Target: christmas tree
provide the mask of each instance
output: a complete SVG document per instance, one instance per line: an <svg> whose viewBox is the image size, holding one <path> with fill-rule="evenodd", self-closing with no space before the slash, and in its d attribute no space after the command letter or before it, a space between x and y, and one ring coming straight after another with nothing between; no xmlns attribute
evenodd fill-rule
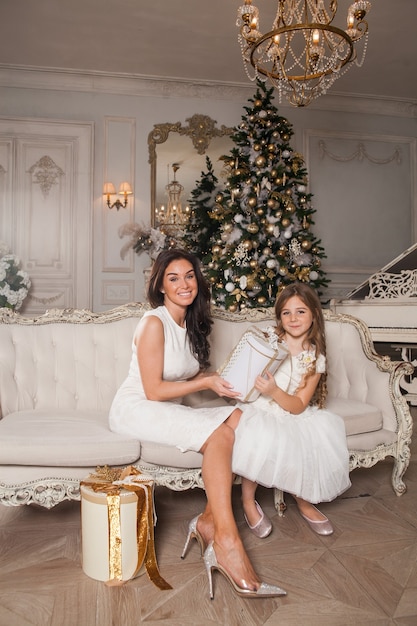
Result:
<svg viewBox="0 0 417 626"><path fill-rule="evenodd" d="M310 204L312 196L307 190L307 174L302 155L292 149L290 142L293 133L292 126L287 119L278 115L277 109L271 102L273 89L269 90L259 81L255 96L249 100L250 105L245 107L246 114L231 136L235 145L228 155L222 157L228 169L227 185L215 195L215 203L209 215L219 225L211 239L209 251L202 259L206 274L211 284L213 304L221 308L235 311L245 308L273 306L277 295L284 286L294 281L305 281L318 291L329 282L321 268L321 259L325 257L324 251L311 229L315 211Z"/></svg>
<svg viewBox="0 0 417 626"><path fill-rule="evenodd" d="M191 213L187 228L182 240L183 245L201 259L205 257L211 249L210 241L215 235L219 228L219 222L210 217L211 210L215 203L215 199L219 186L219 182L214 172L212 163L209 157L206 155L206 163L207 171L201 172L201 177L197 185L191 192L191 196L189 202Z"/></svg>

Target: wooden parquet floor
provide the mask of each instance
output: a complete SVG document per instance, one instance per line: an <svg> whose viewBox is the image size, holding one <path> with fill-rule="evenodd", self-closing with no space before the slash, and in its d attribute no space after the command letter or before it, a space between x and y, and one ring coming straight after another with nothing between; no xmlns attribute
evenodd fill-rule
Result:
<svg viewBox="0 0 417 626"><path fill-rule="evenodd" d="M259 489L257 498L273 521L273 533L264 541L254 537L244 523L238 487L234 487L234 508L244 542L255 566L261 577L286 589L289 594L284 598L250 600L238 597L220 574L214 573L215 600L209 600L207 576L195 541L185 561L180 559L188 521L204 507L204 494L199 490L177 493L161 488L156 489L156 505L158 520L156 531L156 547L160 572L173 586L172 591L160 591L144 575L119 587L110 587L86 576L81 568L80 504L66 502L49 511L34 507L0 508L0 626L135 626L141 624L184 626L261 626L360 626L417 625L417 445L414 439L410 466L406 474L407 494L396 497L390 486L391 463L387 461L369 469L356 470L351 474L352 486L341 498L320 507L333 521L335 533L328 537L319 537L313 533L299 515L291 498L287 497L288 509L283 519L275 515L271 490Z"/></svg>

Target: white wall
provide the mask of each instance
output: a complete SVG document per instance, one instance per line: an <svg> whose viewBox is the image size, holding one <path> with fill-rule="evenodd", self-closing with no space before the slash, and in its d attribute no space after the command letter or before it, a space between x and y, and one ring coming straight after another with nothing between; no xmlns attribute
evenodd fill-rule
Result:
<svg viewBox="0 0 417 626"><path fill-rule="evenodd" d="M92 202L81 208L91 216L92 232L90 244L92 295L90 305L96 312L132 300L143 300L144 292L143 271L149 264L148 256L130 253L123 261L120 257L120 249L125 241L118 237L118 228L127 221L150 223L150 173L147 138L154 125L164 122L182 122L197 112L215 119L218 125L235 126L240 122L247 99L255 93L255 86L206 85L126 79L118 77L0 69L0 118L59 120L92 124L94 137L91 166ZM417 230L416 169L417 107L414 103L343 98L328 94L306 109L296 109L275 103L294 126L293 147L305 156L316 213L315 233L321 240L329 255L324 267L332 281L328 297L343 295L415 242ZM102 187L106 179L117 185L127 178L134 188L134 200L127 209L109 211L103 200ZM8 229L0 219L0 239L8 238ZM25 259L25 249L13 250Z"/></svg>

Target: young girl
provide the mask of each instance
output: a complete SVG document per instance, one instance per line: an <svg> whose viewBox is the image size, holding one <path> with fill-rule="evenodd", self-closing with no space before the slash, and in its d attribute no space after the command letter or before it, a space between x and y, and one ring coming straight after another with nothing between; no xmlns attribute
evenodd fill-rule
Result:
<svg viewBox="0 0 417 626"><path fill-rule="evenodd" d="M258 377L255 386L262 394L252 403L239 405L243 412L236 430L232 464L234 472L242 477L242 499L246 521L256 536L265 538L271 531L272 525L254 498L257 484L278 488L293 495L301 515L315 532L321 535L328 535L334 532L330 522L312 503L330 501L349 488L349 458L343 419L323 409L326 395L326 353L323 316L319 299L314 290L304 283L293 283L282 291L275 305L277 326L265 329L272 347L281 341L285 343L290 354L274 376Z"/></svg>

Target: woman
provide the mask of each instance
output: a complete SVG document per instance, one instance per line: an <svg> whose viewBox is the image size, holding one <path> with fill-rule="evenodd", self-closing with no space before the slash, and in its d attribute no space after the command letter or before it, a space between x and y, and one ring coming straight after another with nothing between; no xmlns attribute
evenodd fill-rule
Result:
<svg viewBox="0 0 417 626"><path fill-rule="evenodd" d="M192 450L202 452L202 474L208 501L206 511L191 521L183 556L184 558L191 539L195 538L204 552L204 559L210 583L210 594L213 598L212 570L216 569L222 573L240 595L247 597L268 597L286 594L281 588L260 582L243 547L234 518L231 503L232 474L231 461L235 430L241 414L240 410L228 405L215 408L190 408L181 404L182 396L209 388L220 396L233 398L237 396L228 383L215 373L208 373L209 359L209 347L208 338L211 328L209 289L200 269L198 259L186 251L174 249L160 252L153 267L148 288L148 298L153 310L144 314L134 333L132 358L128 376L117 392L110 411L110 429L144 441L175 446L182 451Z"/></svg>
<svg viewBox="0 0 417 626"><path fill-rule="evenodd" d="M267 328L267 336L272 346L277 347L278 342L284 342L290 353L274 376L258 377L254 386L262 393L252 404L240 404L243 414L236 430L232 466L235 473L246 477L242 482L242 497L246 520L251 530L259 537L267 537L273 527L255 499L256 483L281 489L294 495L301 515L316 534L328 535L333 532L331 522L312 504L331 500L350 487L349 458L343 419L323 408L327 391L326 382L326 352L323 313L319 299L315 291L304 283L293 283L285 288L278 297L275 306L277 326Z"/></svg>

